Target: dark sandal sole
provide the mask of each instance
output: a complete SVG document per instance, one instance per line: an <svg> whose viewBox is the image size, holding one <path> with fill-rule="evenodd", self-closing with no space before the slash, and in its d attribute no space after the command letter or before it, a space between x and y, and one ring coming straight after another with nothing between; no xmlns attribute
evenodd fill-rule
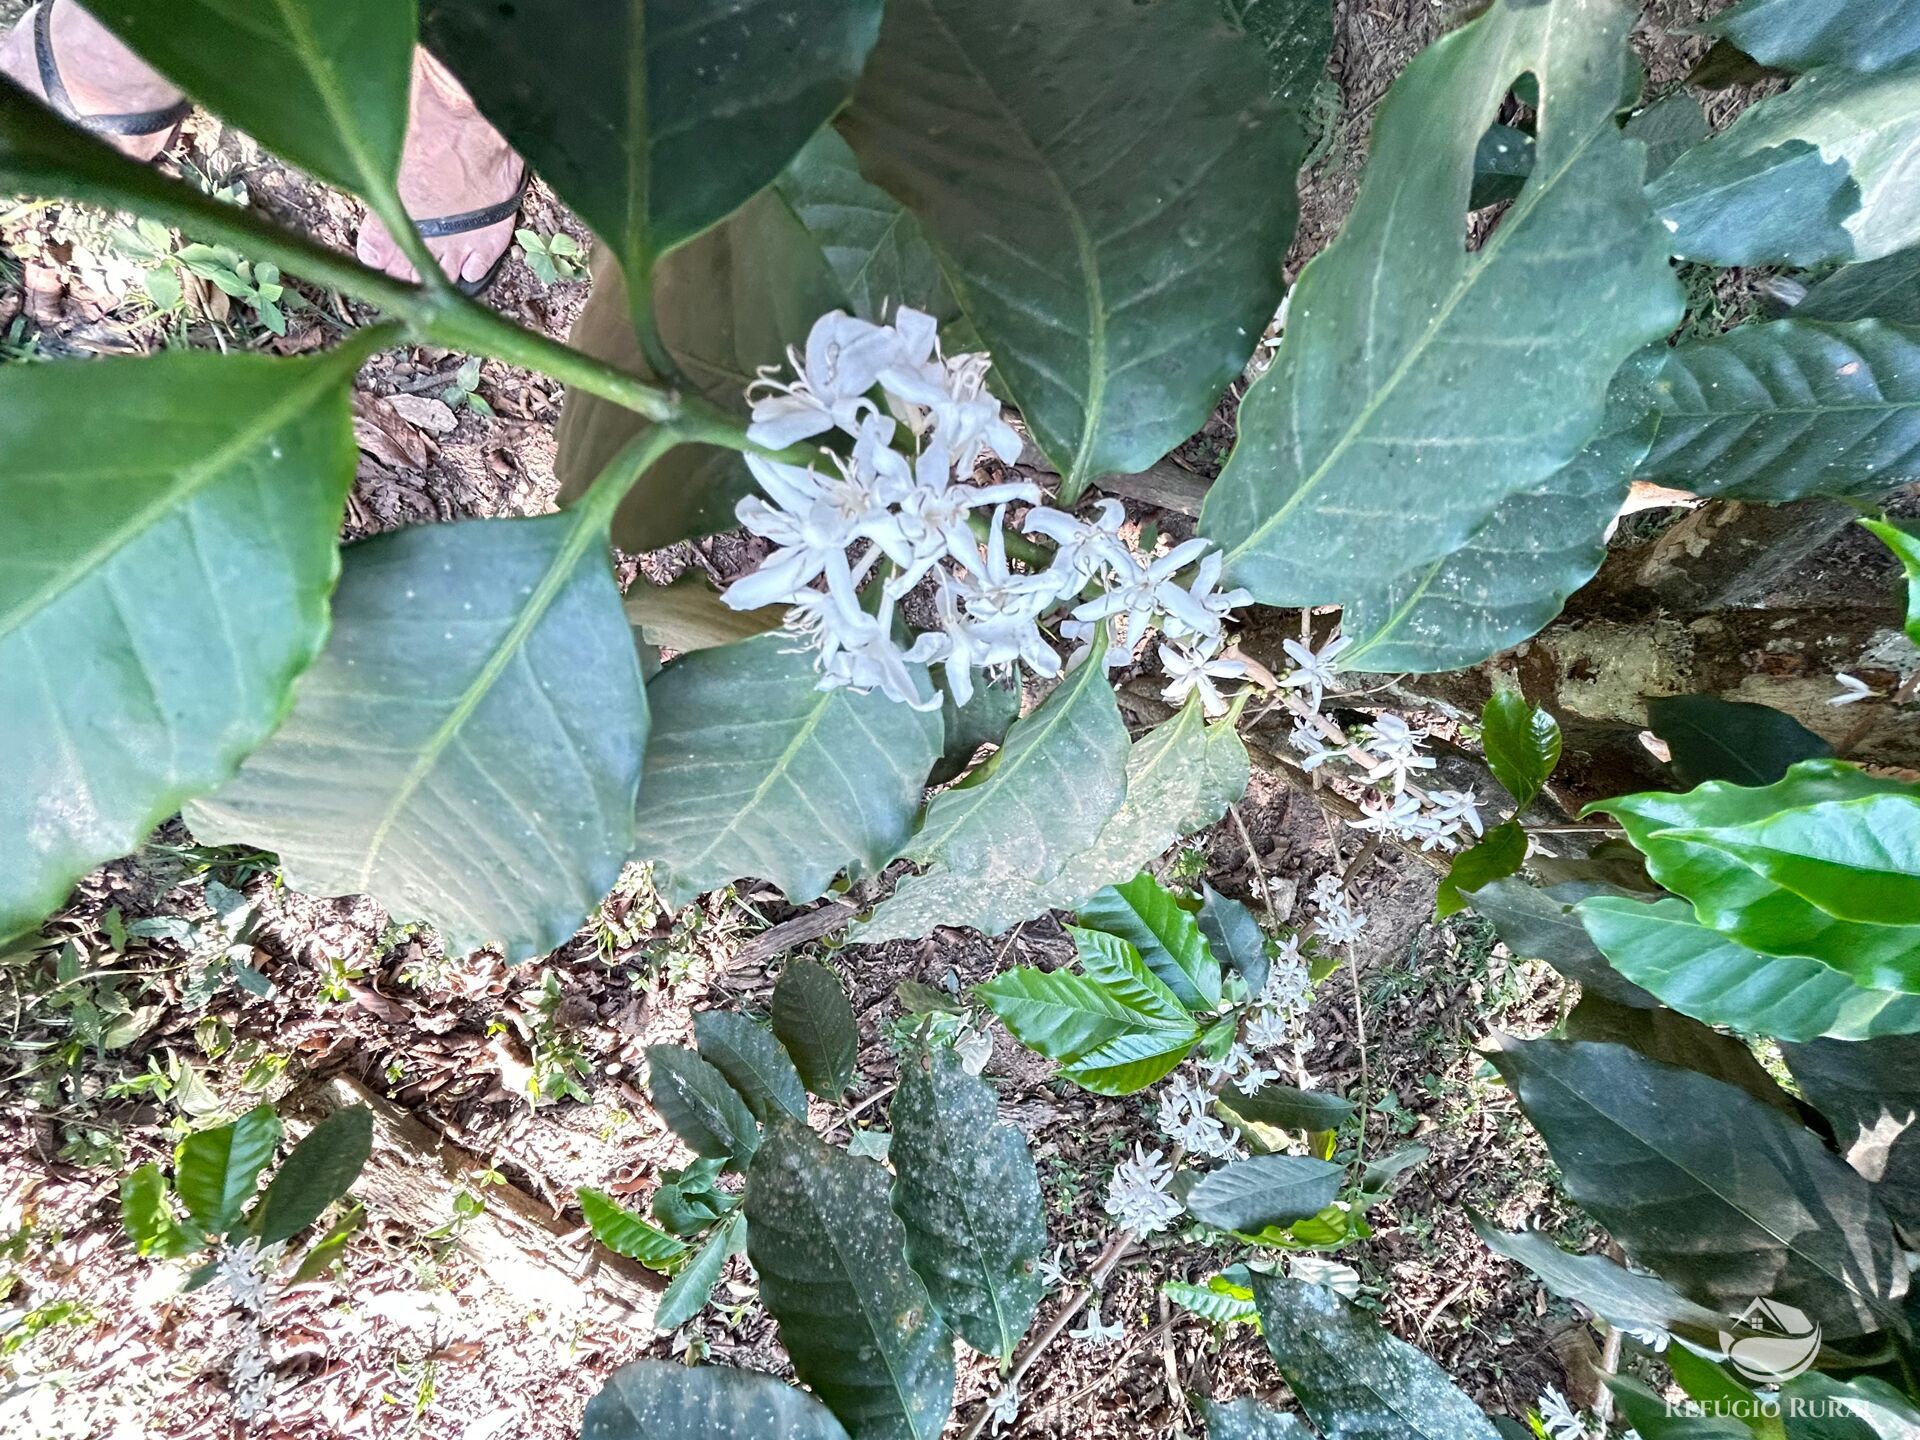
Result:
<svg viewBox="0 0 1920 1440"><path fill-rule="evenodd" d="M517 216L530 182L530 173L523 164L521 178L513 194L506 199L489 206L448 216L415 221L415 230L425 239L441 238L481 230ZM496 281L512 247L508 245L481 279L456 281L457 288L470 297L478 298L489 290Z"/></svg>

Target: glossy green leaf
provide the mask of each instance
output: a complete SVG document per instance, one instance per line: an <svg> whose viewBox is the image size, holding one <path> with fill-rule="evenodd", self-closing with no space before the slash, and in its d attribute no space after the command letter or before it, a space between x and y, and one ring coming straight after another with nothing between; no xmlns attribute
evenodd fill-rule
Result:
<svg viewBox="0 0 1920 1440"><path fill-rule="evenodd" d="M1258 995L1265 989L1270 971L1268 938L1248 905L1214 891L1203 879L1201 906L1197 917L1200 928L1216 958L1240 974L1252 994Z"/></svg>
<svg viewBox="0 0 1920 1440"><path fill-rule="evenodd" d="M1500 1440L1485 1417L1429 1358L1389 1333L1373 1315L1357 1310L1330 1290L1298 1280L1255 1274L1252 1280L1268 1347L1300 1405L1326 1440Z"/></svg>
<svg viewBox="0 0 1920 1440"><path fill-rule="evenodd" d="M177 1153L174 1186L194 1223L209 1236L225 1234L238 1225L244 1205L252 1197L259 1177L273 1156L281 1136L281 1124L271 1105L261 1104L231 1123L194 1132L181 1142Z"/></svg>
<svg viewBox="0 0 1920 1440"><path fill-rule="evenodd" d="M619 1255L636 1260L652 1269L667 1270L688 1248L684 1242L658 1229L638 1214L624 1207L600 1190L582 1187L578 1196L580 1207L595 1238Z"/></svg>
<svg viewBox="0 0 1920 1440"><path fill-rule="evenodd" d="M755 1117L763 1122L770 1120L781 1111L804 1123L807 1117L806 1090L790 1057L768 1028L742 1015L724 1011L706 1011L694 1016L696 1043L701 1057L717 1068L738 1091Z"/></svg>
<svg viewBox="0 0 1920 1440"><path fill-rule="evenodd" d="M853 1011L837 975L822 964L800 958L787 962L775 986L772 1005L772 1029L787 1051L807 1089L825 1099L837 1100L852 1083L858 1058L859 1034Z"/></svg>
<svg viewBox="0 0 1920 1440"><path fill-rule="evenodd" d="M1701 495L1775 503L1817 495L1872 497L1920 475L1920 331L1870 320L1843 324L1792 319L1737 328L1720 336L1677 346L1670 354L1657 386L1660 427L1642 476Z"/></svg>
<svg viewBox="0 0 1920 1440"><path fill-rule="evenodd" d="M965 313L994 356L996 370L1072 498L1096 475L1142 471L1203 424L1219 396L1244 366L1283 292L1278 263L1293 236L1302 136L1294 111L1275 97L1260 42L1226 24L1216 0L1087 0L1068 6L1033 0L891 0L878 45L842 125L868 175L912 209L926 227Z"/></svg>
<svg viewBox="0 0 1920 1440"><path fill-rule="evenodd" d="M999 746L1019 714L1022 698L1018 685L999 683L977 683L966 706L955 706L951 695L942 687L943 754L928 778L930 785L943 785L959 777L972 765L975 755L985 745Z"/></svg>
<svg viewBox="0 0 1920 1440"><path fill-rule="evenodd" d="M1311 1433L1296 1416L1274 1410L1251 1398L1242 1398L1225 1404L1206 1398L1202 1403L1209 1440L1311 1440Z"/></svg>
<svg viewBox="0 0 1920 1440"><path fill-rule="evenodd" d="M1134 1094L1162 1080L1188 1057L1198 1039L1197 1033L1181 1036L1163 1030L1135 1031L1109 1041L1074 1058L1059 1071L1059 1076L1097 1094L1116 1096Z"/></svg>
<svg viewBox="0 0 1920 1440"><path fill-rule="evenodd" d="M1909 639L1920 646L1920 529L1888 521L1864 519L1860 522L1890 549L1901 564L1907 583L1907 616L1904 627Z"/></svg>
<svg viewBox="0 0 1920 1440"><path fill-rule="evenodd" d="M1526 861L1529 842L1525 831L1517 821L1508 821L1490 830L1473 846L1455 856L1437 891L1436 914L1442 918L1466 909L1472 902L1468 897L1486 884L1515 874Z"/></svg>
<svg viewBox="0 0 1920 1440"><path fill-rule="evenodd" d="M844 105L878 35L882 0L743 0L718 6L702 0L607 0L586 24L570 0L425 0L422 20L427 41L461 78L484 111L552 188L611 247L634 287L643 288L657 259L724 219L772 182L803 144Z"/></svg>
<svg viewBox="0 0 1920 1440"><path fill-rule="evenodd" d="M1730 39L1755 58L1775 67L1802 71L1829 64L1850 70L1869 73L1900 67L1920 58L1920 13L1900 0L1747 0L1714 20L1709 29Z"/></svg>
<svg viewBox="0 0 1920 1440"><path fill-rule="evenodd" d="M700 1235L731 1210L736 1197L715 1187L715 1181L725 1165L722 1159L700 1158L681 1170L667 1172L648 1206L656 1220L671 1233L682 1237Z"/></svg>
<svg viewBox="0 0 1920 1440"><path fill-rule="evenodd" d="M1831 67L1808 74L1784 93L1765 98L1742 113L1730 128L1688 152L1647 188L1649 197L1670 228L1673 253L1682 258L1722 265L1789 264L1803 268L1832 260L1875 260L1920 241L1920 204L1912 194L1909 157L1920 142L1920 67L1862 76Z"/></svg>
<svg viewBox="0 0 1920 1440"><path fill-rule="evenodd" d="M1222 1230L1252 1234L1271 1226L1286 1226L1317 1214L1337 1198L1345 1171L1338 1165L1298 1155L1266 1155L1233 1162L1202 1176L1185 1198L1188 1211L1201 1221Z"/></svg>
<svg viewBox="0 0 1920 1440"><path fill-rule="evenodd" d="M1105 931L1069 926L1077 959L1086 976L1132 1009L1140 1011L1161 1027L1179 1029L1191 1026L1190 1008L1147 962L1138 948L1128 939Z"/></svg>
<svg viewBox="0 0 1920 1440"><path fill-rule="evenodd" d="M148 1161L120 1179L119 1202L123 1228L141 1256L159 1258L174 1258L188 1253L195 1246L196 1236L178 1221L172 1210L169 1187L158 1165Z"/></svg>
<svg viewBox="0 0 1920 1440"><path fill-rule="evenodd" d="M850 864L876 872L906 844L928 772L942 749L940 718L873 693L820 689L811 654L796 651L789 637L771 634L678 657L666 665L647 687L654 718L642 784L634 855L659 862L670 878L665 891L679 903L748 875L773 881L796 904L816 897Z"/></svg>
<svg viewBox="0 0 1920 1440"><path fill-rule="evenodd" d="M1824 1035L1846 1040L1920 1032L1920 996L1862 988L1841 972L1812 959L1761 955L1700 924L1686 901L1668 899L1646 904L1620 897L1598 897L1585 901L1577 911L1591 937L1616 970L1679 1012L1711 1025L1724 1025L1749 1035L1804 1042Z"/></svg>
<svg viewBox="0 0 1920 1440"><path fill-rule="evenodd" d="M1473 909L1493 924L1498 935L1516 957L1541 959L1586 990L1602 993L1619 1003L1652 1008L1659 1000L1618 973L1594 944L1571 904L1575 898L1587 898L1585 888L1576 896L1564 890L1552 895L1522 880L1511 878L1492 882L1475 893Z"/></svg>
<svg viewBox="0 0 1920 1440"><path fill-rule="evenodd" d="M382 202L392 198L406 132L417 25L416 0L278 0L265 4L237 4L232 0L92 0L86 8L183 89L268 148L332 184Z"/></svg>
<svg viewBox="0 0 1920 1440"><path fill-rule="evenodd" d="M1559 613L1566 600L1596 573L1606 553L1605 536L1627 495L1633 473L1649 452L1659 420L1652 410L1652 382L1668 352L1663 344L1635 354L1613 380L1600 431L1573 459L1537 483L1504 499L1464 544L1438 560L1352 591L1342 614L1342 632L1354 641L1340 656L1341 668L1369 672L1434 672L1471 666L1536 634Z"/></svg>
<svg viewBox="0 0 1920 1440"><path fill-rule="evenodd" d="M1162 1293L1182 1307L1218 1325L1251 1324L1257 1328L1259 1324L1258 1312L1250 1290L1229 1284L1223 1277L1216 1277L1205 1286L1167 1280L1161 1287Z"/></svg>
<svg viewBox="0 0 1920 1440"><path fill-rule="evenodd" d="M1806 1129L1740 1090L1689 1070L1651 1060L1623 1045L1503 1039L1492 1059L1545 1139L1572 1198L1612 1233L1635 1263L1658 1274L1694 1301L1722 1310L1742 1311L1754 1297L1769 1297L1802 1310L1836 1340L1903 1323L1898 1308L1908 1283L1888 1218L1866 1183Z"/></svg>
<svg viewBox="0 0 1920 1440"><path fill-rule="evenodd" d="M1736 1087L1799 1123L1805 1118L1793 1100L1760 1063L1749 1046L1740 1038L1718 1032L1694 1019L1663 1007L1649 1009L1619 1005L1599 995L1582 995L1555 1035L1570 1041L1609 1043L1627 1046L1647 1058L1684 1068Z"/></svg>
<svg viewBox="0 0 1920 1440"><path fill-rule="evenodd" d="M1691 901L1700 921L1762 954L1812 958L1845 973L1861 986L1905 991L1915 984L1913 953L1917 927L1839 920L1772 882L1724 849L1679 838L1679 831L1739 827L1788 810L1888 793L1907 793L1911 788L1834 761L1804 761L1792 768L1785 779L1772 787L1746 788L1710 781L1683 795L1649 792L1598 803L1589 809L1605 810L1621 821L1635 847L1645 855L1649 874L1669 891Z"/></svg>
<svg viewBox="0 0 1920 1440"><path fill-rule="evenodd" d="M848 1432L825 1406L808 1394L768 1375L740 1368L643 1360L616 1369L588 1403L581 1423L580 1440L743 1440L747 1437L779 1437L783 1440L848 1440Z"/></svg>
<svg viewBox="0 0 1920 1440"><path fill-rule="evenodd" d="M994 935L1048 907L1035 904L1035 889L1058 876L1124 803L1129 739L1097 654L1068 675L1033 712L1015 723L983 779L939 794L904 853L928 867L922 875L906 877L868 920L849 931L852 941L872 943L922 936L938 925L970 926Z"/></svg>
<svg viewBox="0 0 1920 1440"><path fill-rule="evenodd" d="M907 1255L947 1325L973 1348L1006 1363L1032 1323L1045 1288L1038 1269L1049 1242L1035 1161L1020 1130L999 1123L997 1098L990 1084L966 1072L957 1053L938 1045L925 1054L903 1057L900 1086L892 1105L892 1207L907 1229Z"/></svg>
<svg viewBox="0 0 1920 1440"><path fill-rule="evenodd" d="M1562 1298L1582 1304L1616 1328L1676 1334L1695 1343L1718 1348L1720 1332L1735 1330L1734 1319L1690 1301L1659 1277L1636 1273L1603 1254L1570 1254L1538 1231L1504 1232L1476 1214L1471 1217L1477 1235L1494 1251L1524 1266Z"/></svg>
<svg viewBox="0 0 1920 1440"><path fill-rule="evenodd" d="M1120 938L1131 946L1155 977L1188 1009L1196 1012L1217 1009L1221 998L1221 970L1194 913L1182 907L1177 897L1146 871L1123 883L1103 888L1080 906L1076 914L1082 925Z"/></svg>
<svg viewBox="0 0 1920 1440"><path fill-rule="evenodd" d="M369 1107L358 1105L335 1111L318 1122L292 1149L265 1191L250 1224L261 1246L288 1240L319 1219L330 1205L346 1196L372 1153L373 1115Z"/></svg>
<svg viewBox="0 0 1920 1440"><path fill-rule="evenodd" d="M1791 313L1794 319L1842 322L1877 319L1892 324L1913 327L1920 326L1920 244L1875 261L1844 266L1812 287Z"/></svg>
<svg viewBox="0 0 1920 1440"><path fill-rule="evenodd" d="M349 548L334 602L332 639L300 686L291 717L230 783L186 812L189 827L202 842L255 844L279 854L290 884L316 895L370 894L398 919L430 921L454 954L497 944L511 961L550 951L571 936L609 890L633 849L633 810L649 723L638 658L610 565L603 519L582 510L526 519L473 520L393 531Z"/></svg>
<svg viewBox="0 0 1920 1440"><path fill-rule="evenodd" d="M1558 724L1550 713L1531 704L1517 689L1497 688L1484 707L1482 718L1482 744L1490 769L1519 809L1524 809L1541 791L1559 763L1562 742Z"/></svg>
<svg viewBox="0 0 1920 1440"><path fill-rule="evenodd" d="M748 1255L759 1277L761 1293L799 1378L824 1399L857 1440L935 1440L945 1425L952 1403L955 1369L952 1343L907 1255L907 1231L888 1204L888 1175L880 1166L829 1147L798 1124L783 1122L772 1128L747 1181Z"/></svg>
<svg viewBox="0 0 1920 1440"><path fill-rule="evenodd" d="M1160 1037L1163 1051L1191 1045L1199 1035L1190 1015L1176 1023L1131 1006L1109 988L1075 973L1020 967L1006 971L974 990L1022 1045L1052 1060L1071 1061L1127 1036L1150 1032Z"/></svg>
<svg viewBox="0 0 1920 1440"><path fill-rule="evenodd" d="M727 1168L745 1171L760 1143L760 1127L739 1093L729 1084L722 1072L692 1051L677 1046L654 1045L647 1048L648 1092L662 1119L696 1156L725 1160Z"/></svg>
<svg viewBox="0 0 1920 1440"><path fill-rule="evenodd" d="M1830 1039L1781 1046L1785 1061L1808 1101L1832 1124L1837 1142L1850 1164L1874 1184L1881 1201L1896 1221L1911 1233L1920 1233L1920 1037L1904 1035L1857 1041Z"/></svg>
<svg viewBox="0 0 1920 1440"><path fill-rule="evenodd" d="M1307 1090L1275 1083L1263 1086L1250 1094L1232 1086L1221 1092L1219 1102L1245 1120L1289 1130L1316 1132L1336 1129L1355 1114L1356 1108L1352 1101L1328 1092Z"/></svg>
<svg viewBox="0 0 1920 1440"><path fill-rule="evenodd" d="M1664 239L1642 195L1643 151L1620 137L1614 116L1628 79L1627 33L1635 12L1623 3L1502 3L1429 47L1396 81L1376 117L1366 178L1344 233L1300 275L1276 361L1242 401L1238 445L1202 510L1201 530L1228 549L1228 573L1269 604L1351 601L1363 576L1405 575L1458 551L1506 499L1530 490L1573 461L1601 428L1610 381L1630 355L1669 330L1682 313ZM1515 80L1528 70L1540 77L1545 107L1535 175L1486 243L1473 252L1458 244L1472 182L1475 141Z"/></svg>
<svg viewBox="0 0 1920 1440"><path fill-rule="evenodd" d="M1920 926L1920 786L1903 791L1823 803L1784 811L1742 824L1675 830L1670 837L1674 842L1704 845L1728 853L1775 884L1806 899L1827 914L1842 920ZM1920 932L1914 935L1914 959L1920 963Z"/></svg>
<svg viewBox="0 0 1920 1440"><path fill-rule="evenodd" d="M1520 194L1536 163L1536 140L1530 132L1496 121L1482 136L1475 154L1473 185L1467 207L1475 210L1514 199Z"/></svg>
<svg viewBox="0 0 1920 1440"><path fill-rule="evenodd" d="M692 1258L674 1277L663 1293L654 1317L655 1330L663 1332L673 1331L691 1319L705 1307L731 1256L743 1253L746 1247L746 1219L737 1212L724 1217Z"/></svg>
<svg viewBox="0 0 1920 1440"><path fill-rule="evenodd" d="M0 374L0 449L8 458L0 515L8 551L0 560L0 709L7 716L0 752L0 938L37 924L90 868L133 849L186 799L220 784L280 724L296 677L312 661L327 633L327 598L339 569L337 533L356 466L348 400L352 377L368 351L361 343L314 359L284 360L178 352L150 358L6 367ZM103 415L118 416L119 426L103 434Z"/></svg>
<svg viewBox="0 0 1920 1440"><path fill-rule="evenodd" d="M1784 713L1762 705L1725 700L1713 694L1658 696L1647 701L1649 729L1668 746L1674 773L1684 785L1693 786L1713 779L1751 786L1773 784L1783 778L1792 765L1802 760L1832 758L1832 745Z"/></svg>

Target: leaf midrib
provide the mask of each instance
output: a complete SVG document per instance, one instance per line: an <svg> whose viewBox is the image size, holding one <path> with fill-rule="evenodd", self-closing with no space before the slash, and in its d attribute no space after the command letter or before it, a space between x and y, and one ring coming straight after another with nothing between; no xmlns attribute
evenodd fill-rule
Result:
<svg viewBox="0 0 1920 1440"><path fill-rule="evenodd" d="M326 62L303 12L292 0L271 0L285 23L296 50L308 64L315 88L339 139L360 176L369 198L376 196L383 202L391 202L404 212L399 200L396 177L393 173L374 164L363 135L354 122L354 111L337 86L337 75Z"/></svg>

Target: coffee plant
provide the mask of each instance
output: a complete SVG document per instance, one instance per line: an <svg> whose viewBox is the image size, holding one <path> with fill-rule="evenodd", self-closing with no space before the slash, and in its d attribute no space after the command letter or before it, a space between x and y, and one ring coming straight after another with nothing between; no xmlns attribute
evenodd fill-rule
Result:
<svg viewBox="0 0 1920 1440"><path fill-rule="evenodd" d="M1905 567L1920 642L1920 541L1882 505L1920 455L1920 10L1899 0L1743 0L1710 28L1786 80L1715 136L1685 94L1644 95L1627 0L1491 0L1412 61L1375 112L1364 179L1340 234L1285 287L1313 87L1333 41L1326 0L328 0L234 9L215 0L92 0L91 11L199 101L314 177L362 197L426 278L408 285L118 154L0 84L0 189L108 207L245 262L256 308L302 283L356 298L378 316L320 355L178 354L0 367L0 941L35 931L83 877L180 812L198 840L270 850L300 890L372 896L398 919L522 960L561 945L636 859L676 903L752 876L798 903L853 889L855 945L1074 912L1077 970L1010 969L977 997L1068 1080L1107 1095L1164 1082L1159 1119L1181 1156L1136 1149L1116 1175L1107 1210L1135 1237L1190 1217L1245 1255L1182 1301L1259 1325L1301 1412L1328 1438L1505 1434L1417 1352L1270 1250L1335 1248L1410 1157L1338 1164L1347 1100L1312 1088L1299 1021L1311 987L1364 922L1337 876L1316 887L1299 933L1273 936L1237 901L1173 893L1143 871L1244 793L1248 707L1284 708L1299 769L1356 781L1362 830L1451 860L1440 912L1471 906L1583 991L1553 1037L1493 1040L1491 1062L1631 1266L1485 1227L1486 1240L1619 1329L1663 1346L1688 1393L1746 1419L1674 1418L1631 1380L1612 1384L1640 1435L1913 1435L1916 1041L1920 1028L1920 786L1851 762L1784 714L1699 696L1650 708L1678 788L1602 800L1581 854L1542 854L1528 825L1567 743L1552 717L1514 692L1495 694L1478 729L1512 814L1491 826L1390 710L1356 722L1325 702L1361 677L1459 670L1526 642L1595 574L1632 479L1765 506L1818 497L1852 503ZM770 1022L703 1014L694 1050L654 1047L652 1097L697 1162L660 1183L646 1215L589 1191L587 1220L606 1245L673 1276L658 1323L683 1323L743 1249L800 1381L645 1362L621 1370L587 1412L587 1436L932 1437L949 1418L956 1337L1002 1364L1011 1407L1046 1241L1031 1156L950 1042L963 1021L935 1007L908 1029L887 1172L808 1130L809 1101L846 1093L859 1037L830 973L795 962L778 985ZM342 548L337 538L356 467L348 399L362 363L396 343L425 343L538 371L567 387L558 513L406 528ZM597 239L593 298L569 345L512 324L442 279L397 191L413 47L425 42ZM152 1254L281 1243L314 1221L357 1169L298 1147L250 1217L241 1211L278 1132L258 1111L128 1180L127 1229ZM1188 539L1170 543L1088 488L1147 468L1204 425L1280 313L1280 337L1237 405L1237 439ZM1821 269L1784 317L1690 329L1676 264ZM728 587L616 585L612 557L743 526L768 553ZM1815 1366L1759 1398L1717 1363L1756 1339L1762 1301L1817 1325ZM1288 642L1276 677L1234 643L1258 607L1340 608L1339 634ZM1309 1434L1301 1420L1244 1401L1208 1408L1214 1436ZM1130 734L1115 692L1157 669L1166 718Z"/></svg>

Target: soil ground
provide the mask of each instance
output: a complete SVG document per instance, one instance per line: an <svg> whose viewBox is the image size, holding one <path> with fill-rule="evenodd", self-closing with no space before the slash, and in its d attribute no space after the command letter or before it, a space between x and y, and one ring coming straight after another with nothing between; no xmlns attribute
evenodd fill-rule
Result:
<svg viewBox="0 0 1920 1440"><path fill-rule="evenodd" d="M46 1438L236 1435L225 1375L232 1316L202 1296L177 1294L178 1273L135 1257L117 1229L116 1179L135 1163L165 1158L182 1128L343 1072L390 1098L577 1226L579 1186L645 1195L660 1170L687 1160L635 1084L647 1044L691 1042L691 1015L713 1006L765 1009L777 966L741 962L741 947L790 912L774 891L746 886L669 915L633 873L592 924L548 961L513 970L488 955L455 961L367 901L306 898L232 855L201 852L175 823L140 854L90 876L49 932L72 946L73 965L12 959L0 968L10 1059L0 1086L0 1433ZM1569 1001L1556 975L1509 958L1475 917L1432 925L1432 871L1330 827L1313 801L1257 775L1237 817L1196 838L1167 864L1249 901L1345 872L1372 922L1348 963L1323 983L1312 1019L1314 1083L1366 1100L1366 1153L1417 1143L1430 1153L1372 1218L1374 1237L1338 1255L1361 1273L1361 1301L1492 1409L1521 1415L1547 1385L1589 1395L1594 1338L1580 1317L1474 1238L1469 1206L1511 1227L1532 1220L1571 1244L1587 1238L1537 1140L1475 1051L1489 1027L1539 1034ZM377 1215L349 1245L338 1277L297 1288L275 1310L276 1401L254 1432L271 1436L569 1440L601 1376L627 1359L683 1353L779 1373L786 1365L742 1260L733 1260L716 1307L673 1338L503 1291L460 1251L461 1207L487 1204L483 1186L446 1192L444 1227L404 1227ZM558 395L548 382L487 362L476 386L491 412L435 410L464 357L416 347L376 356L363 373L362 462L345 533L551 508ZM1122 1263L1102 1305L1126 1336L1109 1349L1062 1338L1028 1382L1013 1436L1107 1440L1198 1434L1187 1393L1279 1395L1278 1378L1257 1337L1166 1308L1166 1279L1203 1280L1234 1256L1164 1235ZM327 343L342 323L337 298L312 293L279 338L209 288L156 316L112 222L65 207L0 209L0 358L20 361L191 345L293 352ZM1039 1157L1051 1233L1072 1276L1111 1235L1100 1205L1116 1157L1157 1132L1143 1101L1102 1099L1064 1085L999 1030L987 1071ZM1417 0L1344 0L1292 270L1335 234L1355 191L1374 108L1405 62L1468 7ZM852 1101L861 1126L880 1120L894 1062L881 1036L903 979L956 989L1067 949L1057 923L1043 920L997 942L959 931L877 949L803 948L838 967L868 1039ZM216 184L243 184L253 205L329 244L350 245L356 209L200 115L175 153ZM244 892L256 912L241 953L273 983L271 996L196 982L227 939L211 927L208 881ZM515 257L489 301L520 322L563 336L586 296L585 281L544 285ZM1643 34L1653 84L1674 84L1705 46L1670 29L1720 8L1714 0L1654 0ZM101 1057L78 1043L89 1017L126 1003L132 1036ZM591 243L581 226L537 183L522 223ZM977 1357L963 1362L957 1413L970 1417L993 1378ZM1182 455L1206 474L1231 433L1226 415ZM569 1094L532 1104L527 1080ZM684 555L655 557L663 576L687 563ZM739 557L703 541L723 571ZM0 24L24 6L0 0Z"/></svg>

